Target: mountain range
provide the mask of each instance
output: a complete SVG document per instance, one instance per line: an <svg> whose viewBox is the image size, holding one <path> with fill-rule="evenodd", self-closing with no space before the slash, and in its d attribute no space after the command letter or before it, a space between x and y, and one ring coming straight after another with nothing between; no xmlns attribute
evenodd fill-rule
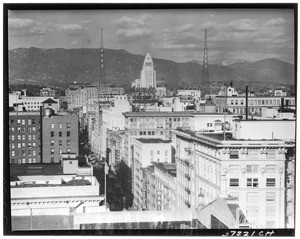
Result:
<svg viewBox="0 0 300 239"><path fill-rule="evenodd" d="M78 49L64 49L60 48L48 49L32 48L20 48L9 50L9 82L13 84L16 82L46 84L67 84L75 81L80 82L97 82L99 77L99 49L84 48ZM232 81L236 86L241 87L248 85L253 88L270 87L275 87L281 84L294 85L294 65L275 58L269 58L254 62L224 58L211 61L209 65L209 79L212 84L220 84ZM170 89L175 89L179 87L196 86L200 86L202 77L202 66L200 62L195 61L180 63L169 60L153 58L154 66L157 76L158 85L163 85ZM133 80L139 78L144 59L143 55L132 54L124 50L105 49L106 82L110 85L120 86L129 88Z"/></svg>

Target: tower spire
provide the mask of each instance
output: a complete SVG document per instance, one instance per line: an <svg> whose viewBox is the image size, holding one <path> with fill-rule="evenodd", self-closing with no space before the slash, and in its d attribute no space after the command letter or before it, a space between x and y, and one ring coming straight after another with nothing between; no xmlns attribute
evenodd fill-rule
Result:
<svg viewBox="0 0 300 239"><path fill-rule="evenodd" d="M100 64L99 81L99 90L98 94L100 94L100 84L103 83L104 85L104 94L106 94L106 84L105 67L104 50L103 32L103 30L101 26L100 35Z"/></svg>
<svg viewBox="0 0 300 239"><path fill-rule="evenodd" d="M208 55L207 38L207 29L205 29L204 47L203 60L203 69L202 74L203 72L202 79L202 83L204 91L203 93L205 94L209 93L209 78L208 61Z"/></svg>

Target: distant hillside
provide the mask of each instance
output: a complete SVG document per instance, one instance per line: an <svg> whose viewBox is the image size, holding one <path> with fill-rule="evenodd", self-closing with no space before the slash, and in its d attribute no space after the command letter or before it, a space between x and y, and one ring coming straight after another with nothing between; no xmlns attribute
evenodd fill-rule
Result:
<svg viewBox="0 0 300 239"><path fill-rule="evenodd" d="M94 82L98 81L99 69L99 49L91 49L87 48L79 49L41 49L40 48L20 48L9 51L9 79L11 84L17 79L27 83L31 82L43 84L47 83L52 84L76 82ZM264 86L275 86L279 84L294 84L294 65L277 59L265 59L257 62L237 61L231 65L229 61L220 65L216 64L209 64L210 82L225 82L234 81L236 85L243 86L247 84L257 87ZM106 73L108 84L121 86L128 88L133 80L140 77L140 71L142 67L144 56L132 54L124 50L105 49ZM157 73L157 80L159 84L163 84L170 89L176 89L178 86L185 87L189 85L199 86L202 78L202 65L195 61L183 63L178 63L170 60L158 59L154 58L154 66Z"/></svg>

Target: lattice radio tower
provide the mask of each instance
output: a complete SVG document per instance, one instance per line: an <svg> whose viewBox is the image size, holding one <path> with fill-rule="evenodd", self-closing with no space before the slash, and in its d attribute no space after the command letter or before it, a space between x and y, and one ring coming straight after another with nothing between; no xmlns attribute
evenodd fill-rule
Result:
<svg viewBox="0 0 300 239"><path fill-rule="evenodd" d="M103 30L101 27L100 44L100 65L99 78L98 95L100 94L100 87L102 82L104 85L104 96L106 93L106 81L105 68L105 64L104 47L103 34ZM105 99L106 101L106 98Z"/></svg>
<svg viewBox="0 0 300 239"><path fill-rule="evenodd" d="M204 94L210 93L209 78L208 60L208 55L207 38L207 29L205 29L204 47L203 60L203 68L202 83L204 90Z"/></svg>

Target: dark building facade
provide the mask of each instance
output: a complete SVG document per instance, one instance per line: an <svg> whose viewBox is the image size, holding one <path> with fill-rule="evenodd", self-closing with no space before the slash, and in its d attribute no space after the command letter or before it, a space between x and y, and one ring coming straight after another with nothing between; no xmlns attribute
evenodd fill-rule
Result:
<svg viewBox="0 0 300 239"><path fill-rule="evenodd" d="M42 163L42 159L41 130L41 116L40 112L9 112L9 136L10 162L11 164L30 163Z"/></svg>
<svg viewBox="0 0 300 239"><path fill-rule="evenodd" d="M77 156L79 153L79 119L77 114L69 114L51 115L52 114L43 116L43 129L42 131L43 135L42 139L43 147L43 163L56 163L60 162L62 152L63 153L75 153Z"/></svg>

